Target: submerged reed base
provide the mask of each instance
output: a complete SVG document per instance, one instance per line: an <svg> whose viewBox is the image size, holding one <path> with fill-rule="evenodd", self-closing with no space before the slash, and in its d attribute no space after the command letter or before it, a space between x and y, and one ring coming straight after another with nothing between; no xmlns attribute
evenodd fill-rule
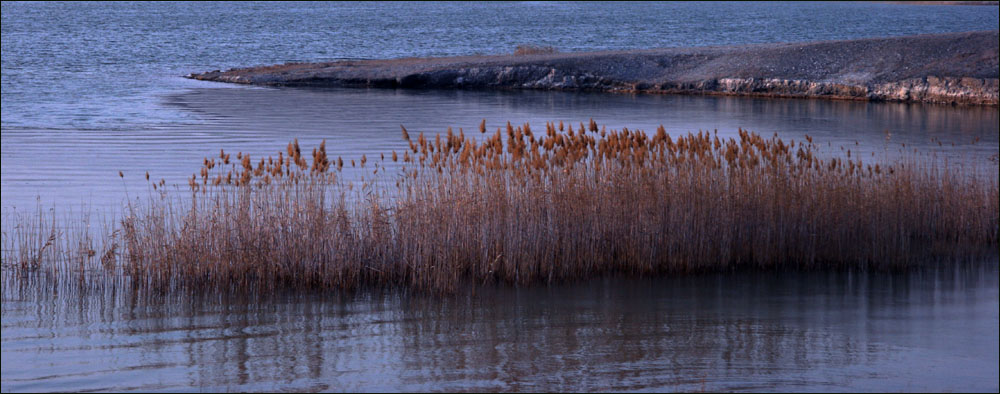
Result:
<svg viewBox="0 0 1000 394"><path fill-rule="evenodd" d="M740 130L739 139L722 139L708 132L671 138L662 127L652 134L629 130L609 131L590 125L549 124L538 134L528 125L487 133L483 122L478 139L449 131L432 139L402 131L411 148L371 162L365 157L347 164L373 170L374 178L357 184L340 180L345 162L328 158L323 145L304 155L296 141L276 156L256 161L242 154L206 158L201 171L189 180L190 192L166 192L163 182L150 184L155 193L140 205L130 205L98 243L82 230L61 239L55 222L17 219L4 239L7 271L43 271L103 270L153 288L275 289L280 288L353 288L364 285L395 286L448 293L464 283L502 282L516 284L558 281L613 273L635 275L745 268L784 269L907 267L938 258L957 258L977 251L997 252L1000 196L996 174L973 174L932 161L905 158L872 164L850 156L821 158L812 140L787 142Z"/></svg>

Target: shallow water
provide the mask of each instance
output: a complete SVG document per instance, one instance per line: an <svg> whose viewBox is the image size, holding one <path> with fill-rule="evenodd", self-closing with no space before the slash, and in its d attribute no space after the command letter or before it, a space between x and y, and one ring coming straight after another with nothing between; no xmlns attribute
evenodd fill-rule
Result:
<svg viewBox="0 0 1000 394"><path fill-rule="evenodd" d="M908 273L732 273L660 279L612 279L521 289L487 286L445 297L384 293L278 296L264 303L236 297L138 297L123 288L81 295L71 283L56 294L43 285L24 290L9 285L4 291L2 326L2 391L129 391L133 390L268 391L853 391L998 391L998 267L994 259L974 264L949 263Z"/></svg>

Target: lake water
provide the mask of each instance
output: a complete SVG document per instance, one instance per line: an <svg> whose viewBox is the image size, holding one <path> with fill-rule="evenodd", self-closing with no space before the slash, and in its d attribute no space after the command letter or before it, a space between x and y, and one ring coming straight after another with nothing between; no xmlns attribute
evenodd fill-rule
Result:
<svg viewBox="0 0 1000 394"><path fill-rule="evenodd" d="M526 288L482 287L445 297L383 293L276 296L264 303L235 297L137 297L125 288L92 290L82 297L75 284L63 284L57 295L46 285L24 289L8 286L3 292L2 391L35 391L575 391L959 391L996 392L998 387L998 267L995 260L971 264L947 264L908 273L732 273L656 279L604 279L580 283Z"/></svg>
<svg viewBox="0 0 1000 394"><path fill-rule="evenodd" d="M727 138L743 128L799 141L809 134L835 154L843 147L873 160L894 156L906 144L933 159L990 171L1000 143L997 108L802 100L577 93L256 88L187 80L180 75L216 69L293 61L507 53L519 44L552 45L564 51L715 45L838 39L996 29L999 7L934 6L870 3L553 4L205 3L3 3L2 8L2 121L0 125L0 203L4 217L38 206L113 212L127 195L145 195L144 173L180 184L220 149L273 155L296 137L307 150L325 138L330 155L358 158L403 149L399 127L436 134L450 126L471 131L485 118L490 129L511 123L585 122L591 118L607 127L652 130L662 123L671 134L713 130ZM549 390L998 391L998 266L996 258L957 265L947 264L907 273L724 274L662 279L611 279L531 289L480 288L443 298L391 293L274 296L268 300L163 298L145 299L125 291L82 292L65 283L22 288L4 281L2 308L2 391L146 390L366 390Z"/></svg>

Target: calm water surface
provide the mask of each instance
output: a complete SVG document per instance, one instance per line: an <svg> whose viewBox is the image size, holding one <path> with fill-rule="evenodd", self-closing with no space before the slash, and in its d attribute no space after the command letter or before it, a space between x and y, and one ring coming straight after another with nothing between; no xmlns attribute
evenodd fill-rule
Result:
<svg viewBox="0 0 1000 394"><path fill-rule="evenodd" d="M278 296L264 303L227 297L138 297L123 289L93 288L85 295L71 283L54 295L51 287L4 288L2 327L3 391L180 390L262 391L267 390L338 391L974 391L998 391L998 267L995 259L977 264L948 264L909 273L720 274L663 279L613 279L524 289L485 287L442 298L392 293L346 295Z"/></svg>
<svg viewBox="0 0 1000 394"><path fill-rule="evenodd" d="M351 58L385 58L510 52L518 44L553 45L564 51L740 44L837 39L996 29L999 7L928 6L870 3L610 4L492 3L488 4L328 3L176 3L70 4L2 2L2 120L0 124L0 193L4 219L39 206L113 213L127 197L145 196L144 172L180 184L220 149L259 156L275 153L296 137L306 150L325 139L330 155L357 158L404 149L399 124L414 132L438 133L450 126L471 131L485 118L491 131L509 121L543 127L544 121L597 122L608 127L653 130L662 123L671 134L715 130L723 137L735 136L739 127L798 141L810 135L834 154L842 148L878 161L915 147L926 158L989 173L998 167L987 160L1000 146L997 108L826 101L567 93L250 88L182 79L187 73L249 65ZM292 295L253 300L231 297L147 297L89 282L87 291L66 283L4 280L2 307L2 391L160 390L165 391L356 390L547 391L551 390L998 391L998 265L995 258L964 265L947 264L909 273L726 274L650 280L612 279L531 289L479 288L442 299L396 293Z"/></svg>

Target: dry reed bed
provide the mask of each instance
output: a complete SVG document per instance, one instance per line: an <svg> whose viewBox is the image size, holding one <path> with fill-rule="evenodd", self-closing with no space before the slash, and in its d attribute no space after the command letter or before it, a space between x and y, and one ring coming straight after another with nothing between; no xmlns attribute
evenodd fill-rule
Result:
<svg viewBox="0 0 1000 394"><path fill-rule="evenodd" d="M811 139L787 142L740 130L738 138L722 139L710 132L671 137L661 127L654 133L599 129L592 119L589 125L548 124L541 133L526 125L488 133L483 122L478 139L450 130L432 138L401 131L410 148L372 161L330 159L323 145L304 155L296 141L276 156L256 161L242 154L206 158L201 171L189 180L190 193L166 193L163 182L150 184L155 191L145 203L129 207L96 251L89 236L77 235L46 259L43 244L55 240L55 223L22 227L8 243L5 260L22 269L73 270L65 256L78 256L80 268L87 264L131 277L134 282L161 287L284 288L351 288L361 285L399 286L445 292L469 281L525 284L589 277L605 273L648 274L741 268L869 268L906 267L938 257L957 257L973 251L997 251L999 186L996 176L981 176L937 163L904 158L890 163L866 163L850 154L821 160ZM394 183L366 181L358 185L339 179L344 166L360 166L384 174L387 161L398 161Z"/></svg>

